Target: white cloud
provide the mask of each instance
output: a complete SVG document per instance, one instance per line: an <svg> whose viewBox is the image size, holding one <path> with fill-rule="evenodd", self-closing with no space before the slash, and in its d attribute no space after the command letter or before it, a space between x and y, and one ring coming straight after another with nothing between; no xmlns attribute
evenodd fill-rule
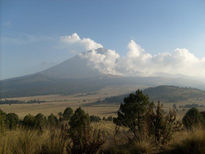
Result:
<svg viewBox="0 0 205 154"><path fill-rule="evenodd" d="M202 78L205 77L205 58L198 58L187 49L181 49L177 48L172 52L160 53L153 55L145 51L140 45L136 44L134 40L131 40L128 45L128 50L126 56L122 57L114 50L104 50L102 45L88 38L81 39L75 32L72 36L65 36L61 37L61 41L65 42L71 46L79 47L84 47L84 53L80 53L81 57L86 58L88 61L89 65L97 69L101 72L107 74L130 76L155 76L160 74L164 76L164 74L173 76L174 75L180 75L192 77L198 77Z"/></svg>
<svg viewBox="0 0 205 154"><path fill-rule="evenodd" d="M113 50L105 50L101 48L100 49L92 50L81 54L80 53L81 57L88 59L90 65L97 69L101 72L105 74L120 75L120 73L116 71L117 59L121 56Z"/></svg>
<svg viewBox="0 0 205 154"><path fill-rule="evenodd" d="M198 58L188 51L188 49L181 49L177 48L174 52L168 53L160 53L156 55L152 55L146 52L138 45L133 41L130 41L128 48L127 56L122 58L121 57L121 61L118 66L121 72L124 71L123 74L126 74L134 76L136 75L147 76L152 76L162 74L177 75L181 75L193 77L205 77L205 63L204 58Z"/></svg>
<svg viewBox="0 0 205 154"><path fill-rule="evenodd" d="M60 39L62 42L69 44L67 45L74 45L72 44L78 45L85 48L87 50L91 50L99 48L102 48L103 46L101 44L97 43L89 38L83 38L81 39L77 33L73 33L72 35L66 36L61 36Z"/></svg>

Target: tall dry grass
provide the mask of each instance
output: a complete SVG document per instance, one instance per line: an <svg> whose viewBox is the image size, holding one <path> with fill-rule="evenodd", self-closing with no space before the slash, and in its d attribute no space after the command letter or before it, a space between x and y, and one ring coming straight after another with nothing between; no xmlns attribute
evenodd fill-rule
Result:
<svg viewBox="0 0 205 154"><path fill-rule="evenodd" d="M39 133L39 131L32 130L28 130L19 129L12 131L8 131L1 135L0 138L0 154L42 154L51 153L60 154L64 152L60 152L64 147L63 148L59 145L62 143L60 139L59 134L54 135L56 136L51 136L51 135L48 130L44 131L43 133Z"/></svg>
<svg viewBox="0 0 205 154"><path fill-rule="evenodd" d="M205 154L205 129L203 128L195 128L191 131L189 131L185 130L177 133L175 135L167 147L166 146L163 152L160 153L167 154L173 154L171 153L178 154Z"/></svg>
<svg viewBox="0 0 205 154"><path fill-rule="evenodd" d="M187 131L185 130L175 133L171 141L166 145L160 149L154 145L151 140L145 140L141 142L130 143L125 134L126 130L124 129L120 130L121 132L117 138L117 143L114 139L115 128L113 124L109 122L105 123L93 123L93 127L103 129L107 131L107 137L106 142L101 151L108 154L118 154L123 153L132 154L173 154L171 153L178 154L205 154L205 128L196 128L191 131ZM44 130L43 133L39 133L39 131L32 130L16 129L18 130L6 131L0 135L0 154L64 154L69 153L66 148L66 146L70 139L65 139L60 132L61 131L56 129L51 131L47 130Z"/></svg>

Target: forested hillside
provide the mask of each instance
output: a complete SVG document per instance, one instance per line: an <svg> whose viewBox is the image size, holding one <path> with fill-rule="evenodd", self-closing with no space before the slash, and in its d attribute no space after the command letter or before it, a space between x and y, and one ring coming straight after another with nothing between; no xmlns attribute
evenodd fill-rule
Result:
<svg viewBox="0 0 205 154"><path fill-rule="evenodd" d="M186 101L197 101L204 100L205 98L205 91L193 88L188 88L182 87L170 86L162 85L164 86L160 86L148 88L143 90L143 93L149 96L152 101L159 101L167 103L174 103ZM103 100L103 103L109 103L120 104L123 100L124 97L128 95L129 94L124 94L126 95L122 95L110 97Z"/></svg>

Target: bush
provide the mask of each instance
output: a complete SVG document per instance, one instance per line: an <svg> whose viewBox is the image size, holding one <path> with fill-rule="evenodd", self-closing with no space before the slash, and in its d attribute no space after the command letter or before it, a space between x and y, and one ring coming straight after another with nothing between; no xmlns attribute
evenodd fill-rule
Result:
<svg viewBox="0 0 205 154"><path fill-rule="evenodd" d="M152 112L149 113L147 121L148 130L149 136L153 136L156 145L166 144L171 138L174 132L175 132L182 129L182 124L178 121L176 119L176 113L174 110L167 113L162 109L163 105L158 102L157 106L154 107L152 111Z"/></svg>
<svg viewBox="0 0 205 154"><path fill-rule="evenodd" d="M72 108L68 107L64 110L63 115L63 120L69 120L73 114L73 112Z"/></svg>
<svg viewBox="0 0 205 154"><path fill-rule="evenodd" d="M92 129L90 125L90 120L89 115L84 112L81 108L77 108L73 116L71 118L69 123L70 127L69 131L68 132L70 139L71 137L72 143L73 144L69 144L67 147L68 152L73 153L79 154L82 153L86 153L93 154L97 153L97 152L104 143L105 142L103 134L101 131L102 130Z"/></svg>
<svg viewBox="0 0 205 154"><path fill-rule="evenodd" d="M0 133L2 133L6 127L6 113L4 112L0 109Z"/></svg>
<svg viewBox="0 0 205 154"><path fill-rule="evenodd" d="M43 114L40 113L38 114L34 117L34 124L35 122L34 126L35 128L41 130L42 132L42 129L46 127L47 123L47 119L46 118Z"/></svg>
<svg viewBox="0 0 205 154"><path fill-rule="evenodd" d="M205 111L200 112L201 115L204 121L205 121Z"/></svg>
<svg viewBox="0 0 205 154"><path fill-rule="evenodd" d="M14 113L9 113L7 114L1 110L0 111L0 132L2 132L6 129L16 129L18 124L19 124L19 120L18 115L17 115Z"/></svg>
<svg viewBox="0 0 205 154"><path fill-rule="evenodd" d="M112 116L108 116L106 120L107 121L113 121L113 117Z"/></svg>
<svg viewBox="0 0 205 154"><path fill-rule="evenodd" d="M114 118L113 121L116 125L120 126L124 126L129 128L129 129L133 134L134 135L133 139L138 141L142 141L144 138L146 130L146 124L147 116L150 112L153 106L153 103L150 103L149 98L149 97L143 94L141 90L137 90L135 94L131 94L127 97L125 97L124 101L125 102L120 105L120 108L117 114L117 118Z"/></svg>
<svg viewBox="0 0 205 154"><path fill-rule="evenodd" d="M149 101L149 97L143 94L142 91L138 90L135 94L130 94L129 96L124 99L124 103L121 104L118 113L118 117L114 118L113 122L118 126L124 126L128 128L133 135L133 138L130 137L129 133L127 133L127 137L131 142L136 141L141 142L149 138L151 141L154 139L155 144L160 146L167 143L171 138L174 132L179 130L182 129L182 125L176 118L176 113L174 110L170 111L167 113L163 110L162 105L159 101L157 105Z"/></svg>
<svg viewBox="0 0 205 154"><path fill-rule="evenodd" d="M42 114L40 113L35 116L29 114L25 116L22 122L23 127L29 129L37 129L41 131L47 126L47 120L45 116Z"/></svg>
<svg viewBox="0 0 205 154"><path fill-rule="evenodd" d="M16 129L19 122L19 120L18 115L17 115L14 113L8 113L6 116L6 122L7 128L12 129Z"/></svg>
<svg viewBox="0 0 205 154"><path fill-rule="evenodd" d="M204 123L205 123L203 118L199 111L197 111L199 110L195 108L191 108L191 109L187 111L187 112L183 118L182 121L184 125L187 129L192 129L194 127L198 127L200 125L204 125Z"/></svg>
<svg viewBox="0 0 205 154"><path fill-rule="evenodd" d="M101 120L102 119L98 116L92 115L90 117L90 121L93 122L100 122Z"/></svg>
<svg viewBox="0 0 205 154"><path fill-rule="evenodd" d="M104 117L103 116L103 120L106 121L113 121L113 117L111 116L106 117L108 118Z"/></svg>
<svg viewBox="0 0 205 154"><path fill-rule="evenodd" d="M53 127L58 127L59 123L59 122L57 118L54 114L50 114L48 117L48 125L50 128Z"/></svg>
<svg viewBox="0 0 205 154"><path fill-rule="evenodd" d="M24 124L22 125L26 128L33 129L35 126L35 117L30 114L29 114L25 116L22 123Z"/></svg>

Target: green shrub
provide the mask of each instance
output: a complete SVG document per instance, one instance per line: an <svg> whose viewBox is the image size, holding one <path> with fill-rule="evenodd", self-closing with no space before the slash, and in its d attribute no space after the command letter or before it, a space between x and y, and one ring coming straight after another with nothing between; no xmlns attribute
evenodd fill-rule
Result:
<svg viewBox="0 0 205 154"><path fill-rule="evenodd" d="M203 118L199 111L197 111L199 110L195 108L191 108L191 109L187 111L187 112L183 118L182 121L184 125L187 129L192 129L194 127L198 127L200 125L204 125L204 123L205 123Z"/></svg>
<svg viewBox="0 0 205 154"><path fill-rule="evenodd" d="M93 122L100 122L101 120L102 119L98 116L92 115L90 117L90 121Z"/></svg>
<svg viewBox="0 0 205 154"><path fill-rule="evenodd" d="M69 120L73 114L73 112L72 108L68 107L64 110L63 115L63 120Z"/></svg>
<svg viewBox="0 0 205 154"><path fill-rule="evenodd" d="M50 128L54 127L58 127L59 123L59 122L57 118L54 114L50 114L48 117L48 125Z"/></svg>
<svg viewBox="0 0 205 154"><path fill-rule="evenodd" d="M89 115L84 112L81 108L77 108L74 114L71 118L69 123L70 127L69 131L68 129L68 134L72 142L72 144L68 144L67 148L68 152L73 153L79 154L83 153L87 154L96 154L104 143L105 142L103 134L101 130L99 130L91 128L90 124L90 120Z"/></svg>
<svg viewBox="0 0 205 154"><path fill-rule="evenodd" d="M34 127L39 130L42 131L44 127L45 128L47 125L47 120L45 116L42 114L41 113L37 114L34 118L35 127L34 125Z"/></svg>
<svg viewBox="0 0 205 154"><path fill-rule="evenodd" d="M107 121L113 121L113 117L112 116L108 116L106 120Z"/></svg>
<svg viewBox="0 0 205 154"><path fill-rule="evenodd" d="M22 123L24 127L24 128L33 129L35 126L35 117L30 114L29 114L25 116Z"/></svg>
<svg viewBox="0 0 205 154"><path fill-rule="evenodd" d="M6 116L6 122L7 128L12 129L16 129L19 122L19 120L18 115L17 115L14 113L8 113Z"/></svg>
<svg viewBox="0 0 205 154"><path fill-rule="evenodd" d="M148 135L154 137L155 144L158 145L166 144L169 140L171 140L173 133L182 129L182 124L176 118L176 113L173 109L171 112L171 110L167 113L162 109L163 105L158 102L157 106L154 106L153 110L149 113L146 123L147 121L148 131Z"/></svg>
<svg viewBox="0 0 205 154"><path fill-rule="evenodd" d="M144 139L146 131L146 122L147 116L150 112L151 108L152 110L153 103L150 103L149 98L149 97L143 94L141 90L137 90L135 94L131 94L127 97L124 98L124 104L123 102L120 106L120 108L117 114L117 118L114 118L113 121L116 125L120 126L124 126L129 128L129 129L133 134L134 135L133 139L138 141L142 141Z"/></svg>
<svg viewBox="0 0 205 154"><path fill-rule="evenodd" d="M6 113L4 112L0 109L0 133L2 133L6 127Z"/></svg>

